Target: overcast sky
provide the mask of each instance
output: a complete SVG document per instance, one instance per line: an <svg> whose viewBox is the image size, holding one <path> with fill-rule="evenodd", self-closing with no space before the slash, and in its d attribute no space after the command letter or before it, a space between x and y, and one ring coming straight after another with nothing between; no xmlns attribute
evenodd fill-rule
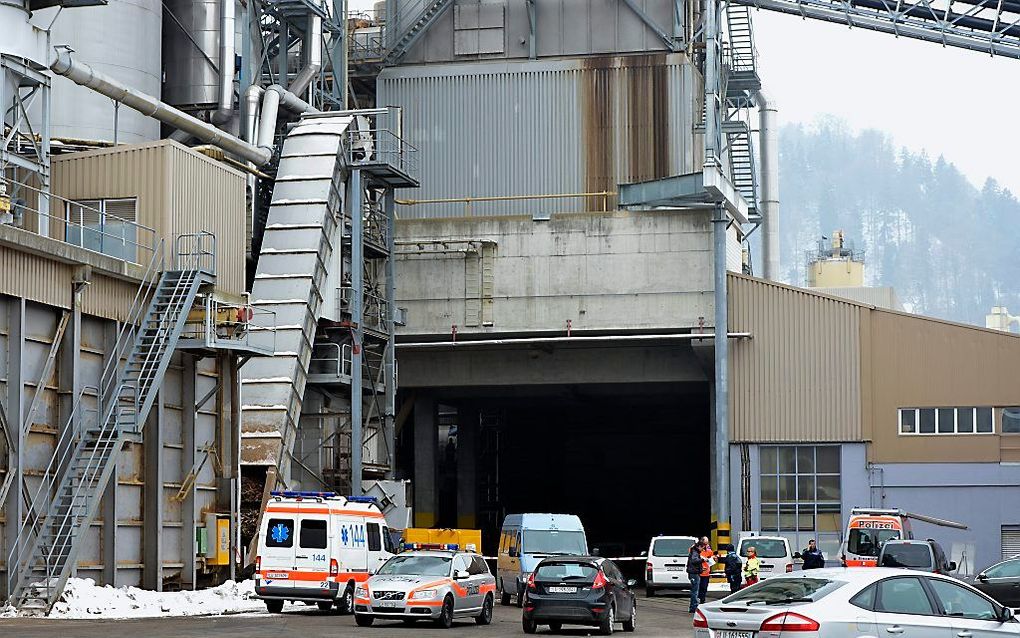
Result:
<svg viewBox="0 0 1020 638"><path fill-rule="evenodd" d="M1020 120L1015 115L1020 109L1020 61L952 48L943 48L939 45L764 11L754 12L755 34L764 88L778 102L781 121L811 123L827 113L839 117L855 129L874 128L890 134L896 144L917 151L925 149L933 159L941 154L963 171L978 188L991 176L1020 196ZM350 8L371 8L373 0L349 0Z"/></svg>

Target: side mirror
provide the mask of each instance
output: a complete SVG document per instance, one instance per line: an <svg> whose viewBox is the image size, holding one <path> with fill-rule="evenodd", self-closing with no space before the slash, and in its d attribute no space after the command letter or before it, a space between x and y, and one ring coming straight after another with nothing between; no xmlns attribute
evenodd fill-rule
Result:
<svg viewBox="0 0 1020 638"><path fill-rule="evenodd" d="M628 588L634 587L637 583L637 580L633 579L628 579L626 582Z"/></svg>
<svg viewBox="0 0 1020 638"><path fill-rule="evenodd" d="M956 562L955 562L950 561L948 567L949 565L949 571L956 571L958 567Z"/></svg>
<svg viewBox="0 0 1020 638"><path fill-rule="evenodd" d="M793 554L793 558L796 559L802 559L802 554L799 552L797 552Z"/></svg>
<svg viewBox="0 0 1020 638"><path fill-rule="evenodd" d="M1013 620L1015 615L1012 609L1008 607L1003 607L999 615L999 620L1004 623Z"/></svg>
<svg viewBox="0 0 1020 638"><path fill-rule="evenodd" d="M983 582L987 582L989 579L987 575L988 574L982 573L977 576L977 580Z"/></svg>
<svg viewBox="0 0 1020 638"><path fill-rule="evenodd" d="M454 579L457 580L462 580L470 578L469 571L459 570L455 572Z"/></svg>
<svg viewBox="0 0 1020 638"><path fill-rule="evenodd" d="M592 549L592 555L595 556L599 556L600 554L600 549L597 547L596 547Z"/></svg>

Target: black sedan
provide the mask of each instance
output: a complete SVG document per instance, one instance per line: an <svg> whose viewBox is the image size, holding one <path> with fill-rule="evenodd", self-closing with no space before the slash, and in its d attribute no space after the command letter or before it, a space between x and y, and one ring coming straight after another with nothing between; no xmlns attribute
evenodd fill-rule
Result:
<svg viewBox="0 0 1020 638"><path fill-rule="evenodd" d="M534 634L539 625L548 625L553 632L558 632L564 624L584 625L598 627L601 635L611 635L617 623L621 623L624 631L633 632L636 627L636 596L631 590L636 581L626 581L614 562L598 557L558 556L544 559L537 566L529 578L525 591L522 625L525 633Z"/></svg>
<svg viewBox="0 0 1020 638"><path fill-rule="evenodd" d="M1013 608L1020 608L1020 556L990 566L973 579L968 581L971 585L993 598L1003 605Z"/></svg>

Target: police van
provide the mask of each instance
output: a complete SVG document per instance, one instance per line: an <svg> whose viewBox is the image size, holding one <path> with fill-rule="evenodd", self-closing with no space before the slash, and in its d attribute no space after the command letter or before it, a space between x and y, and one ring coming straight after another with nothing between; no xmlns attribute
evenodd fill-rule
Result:
<svg viewBox="0 0 1020 638"><path fill-rule="evenodd" d="M305 492L283 491L273 492L264 512L258 538L255 579L257 598L263 599L269 612L280 613L285 601L315 602L324 612L335 604L343 614L353 612L355 587L367 580L374 571L393 555L394 551L386 520L373 497L345 497L327 492Z"/></svg>

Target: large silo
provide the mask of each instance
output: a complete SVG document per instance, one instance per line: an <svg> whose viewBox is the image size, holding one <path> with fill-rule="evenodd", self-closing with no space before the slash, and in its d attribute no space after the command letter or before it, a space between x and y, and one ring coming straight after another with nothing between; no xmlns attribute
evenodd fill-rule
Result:
<svg viewBox="0 0 1020 638"><path fill-rule="evenodd" d="M86 62L99 71L145 93L160 96L162 7L160 0L110 0L106 5L63 9L53 25L51 43L57 45L68 44L76 53L77 58ZM115 108L112 100L65 78L54 74L51 93L51 135L55 138L70 138L109 141L114 139ZM133 143L160 139L160 126L158 122L124 106L117 115L118 142ZM35 11L31 22L44 28L53 22L57 9Z"/></svg>

